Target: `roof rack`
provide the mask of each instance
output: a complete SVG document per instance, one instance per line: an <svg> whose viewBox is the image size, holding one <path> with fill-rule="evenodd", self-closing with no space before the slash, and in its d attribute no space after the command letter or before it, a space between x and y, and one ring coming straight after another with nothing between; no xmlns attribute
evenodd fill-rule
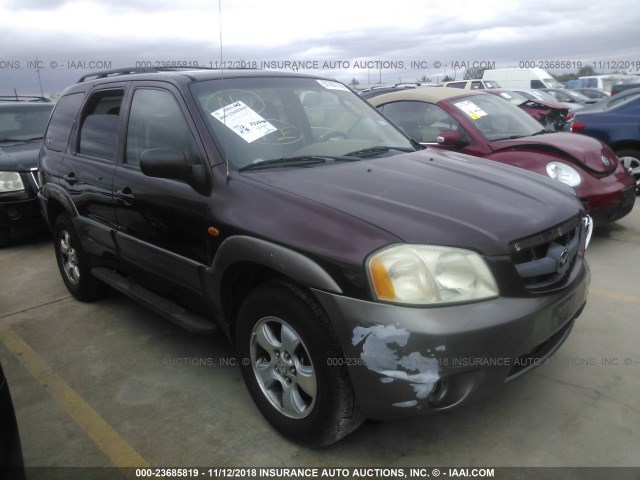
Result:
<svg viewBox="0 0 640 480"><path fill-rule="evenodd" d="M157 73L162 72L200 70L216 70L208 67L190 66L184 67L131 67L107 70L99 71L82 76L76 83L82 83L86 81L111 77L126 75L146 73Z"/></svg>
<svg viewBox="0 0 640 480"><path fill-rule="evenodd" d="M0 96L0 102L4 101L9 102L9 101L28 102L36 102L49 103L52 101L46 97L40 96L18 95L8 95L6 96Z"/></svg>

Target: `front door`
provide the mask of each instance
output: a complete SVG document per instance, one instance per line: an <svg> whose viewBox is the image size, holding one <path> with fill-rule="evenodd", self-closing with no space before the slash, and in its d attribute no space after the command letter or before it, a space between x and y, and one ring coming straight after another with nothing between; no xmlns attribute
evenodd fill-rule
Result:
<svg viewBox="0 0 640 480"><path fill-rule="evenodd" d="M116 170L113 186L118 231L116 237L121 257L130 264L131 268L144 276L147 281L159 280L158 285L172 284L177 290L173 292L188 299L192 294L201 295L202 289L199 272L207 262L209 189L195 187L181 180L148 177L141 172L139 166L141 153L150 149L169 149L179 152L194 165L199 165L206 171L204 158L192 132L194 127L188 119L175 91L150 87L139 87L134 90L128 116L125 147L121 161Z"/></svg>

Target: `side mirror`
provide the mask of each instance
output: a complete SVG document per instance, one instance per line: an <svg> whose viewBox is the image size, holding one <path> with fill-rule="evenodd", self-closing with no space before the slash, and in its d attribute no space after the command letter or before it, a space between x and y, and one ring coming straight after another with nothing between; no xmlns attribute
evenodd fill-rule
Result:
<svg viewBox="0 0 640 480"><path fill-rule="evenodd" d="M158 148L156 149L150 149L143 151L140 156L139 165L142 172L147 176L171 179L178 179L190 176L193 172L193 168L187 161L182 153L172 149Z"/></svg>
<svg viewBox="0 0 640 480"><path fill-rule="evenodd" d="M467 145L467 142L463 139L463 135L459 132L451 130L444 130L439 133L437 140L437 144L444 146L453 146L458 147L462 146Z"/></svg>

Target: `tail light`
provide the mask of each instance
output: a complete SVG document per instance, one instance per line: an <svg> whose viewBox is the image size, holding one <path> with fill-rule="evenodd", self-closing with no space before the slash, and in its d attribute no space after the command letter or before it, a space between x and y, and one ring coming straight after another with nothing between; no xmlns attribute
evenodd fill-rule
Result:
<svg viewBox="0 0 640 480"><path fill-rule="evenodd" d="M574 114L570 112L568 114L567 112L566 120L569 121L573 119L574 118Z"/></svg>
<svg viewBox="0 0 640 480"><path fill-rule="evenodd" d="M581 122L579 122L573 121L570 128L571 132L579 132L585 128L586 128L586 124Z"/></svg>

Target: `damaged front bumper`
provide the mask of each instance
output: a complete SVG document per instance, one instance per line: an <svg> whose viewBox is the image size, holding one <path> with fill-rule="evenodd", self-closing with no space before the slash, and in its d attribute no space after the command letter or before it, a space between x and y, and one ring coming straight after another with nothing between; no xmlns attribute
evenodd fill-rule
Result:
<svg viewBox="0 0 640 480"><path fill-rule="evenodd" d="M345 358L327 359L329 365L347 365L360 409L367 418L384 419L448 409L492 393L505 383L526 373L542 363L562 345L585 305L590 277L588 265L585 261L576 279L569 287L551 295L523 297L502 297L484 302L435 308L416 308L369 302L315 290L314 293L333 322L342 346Z"/></svg>

